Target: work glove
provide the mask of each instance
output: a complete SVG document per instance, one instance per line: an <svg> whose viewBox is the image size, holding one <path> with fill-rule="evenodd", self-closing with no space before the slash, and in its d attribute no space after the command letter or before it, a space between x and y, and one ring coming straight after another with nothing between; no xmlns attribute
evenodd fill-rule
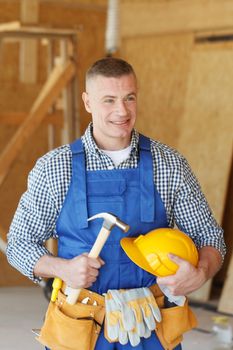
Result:
<svg viewBox="0 0 233 350"><path fill-rule="evenodd" d="M118 318L118 326L115 327L116 332L122 330L127 332L127 336L132 346L138 345L140 341L140 337L148 338L151 334L151 331L155 329L156 323L161 321L161 316L160 311L155 300L151 291L147 288L136 288L138 289L122 290L109 290L107 294L108 294L108 298L106 298L106 317L108 322L108 318L113 318L113 311L107 316L107 310L113 309L111 305L114 305L114 310L118 310L117 316ZM113 300L109 308L107 300ZM107 326L107 331L113 334L113 329L109 329ZM112 321L110 326L112 328ZM109 338L111 339L111 334Z"/></svg>
<svg viewBox="0 0 233 350"><path fill-rule="evenodd" d="M169 287L166 286L161 284L161 286L159 283L159 287L164 295L168 298L169 302L175 303L176 305L180 306L184 306L186 299L186 297L184 296L176 296L171 294Z"/></svg>
<svg viewBox="0 0 233 350"><path fill-rule="evenodd" d="M124 346L129 341L132 346L137 346L140 342L140 337L136 331L135 325L134 318L129 316L133 314L128 313L129 319L128 317L129 324L126 331L125 327L126 323L125 319L123 325L123 315L119 304L112 296L109 291L105 296L106 318L106 328L107 336L112 342L117 341Z"/></svg>
<svg viewBox="0 0 233 350"><path fill-rule="evenodd" d="M127 332L124 328L122 320L122 314L119 306L115 301L110 294L111 293L107 293L106 292L105 297L106 321L107 333L109 339L114 342L119 340L120 344L124 345L128 343L128 337Z"/></svg>

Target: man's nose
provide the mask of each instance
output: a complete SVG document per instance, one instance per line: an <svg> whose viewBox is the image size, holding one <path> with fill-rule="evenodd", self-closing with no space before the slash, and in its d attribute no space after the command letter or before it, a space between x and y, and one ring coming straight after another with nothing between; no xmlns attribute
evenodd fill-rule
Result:
<svg viewBox="0 0 233 350"><path fill-rule="evenodd" d="M123 116L127 114L127 110L126 105L124 101L118 101L117 106L117 110L118 114Z"/></svg>

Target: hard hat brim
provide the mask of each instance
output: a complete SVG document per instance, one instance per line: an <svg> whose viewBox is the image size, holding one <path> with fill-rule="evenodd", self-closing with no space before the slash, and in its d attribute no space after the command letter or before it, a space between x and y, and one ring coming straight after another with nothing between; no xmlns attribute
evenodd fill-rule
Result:
<svg viewBox="0 0 233 350"><path fill-rule="evenodd" d="M120 243L122 248L129 258L137 265L148 272L154 275L155 275L155 272L151 267L147 261L135 245L134 243L135 237L133 238L126 237L122 239L121 239Z"/></svg>

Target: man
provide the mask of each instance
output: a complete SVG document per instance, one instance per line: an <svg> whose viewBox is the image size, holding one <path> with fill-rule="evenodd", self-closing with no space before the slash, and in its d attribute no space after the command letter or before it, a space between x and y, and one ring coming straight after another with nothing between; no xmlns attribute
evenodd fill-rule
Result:
<svg viewBox="0 0 233 350"><path fill-rule="evenodd" d="M120 247L121 232L117 230L111 234L101 253L101 258L94 259L87 256L96 238L99 226L96 222L87 223L87 218L99 212L111 212L131 226L128 236L138 236L158 227L174 227L174 223L192 238L199 250L199 262L197 268L176 256L169 257L180 267L175 275L156 279L159 283L168 286L173 295L185 295L198 289L219 270L225 251L222 229L218 225L212 215L196 179L185 159L176 151L156 141L143 137L134 128L137 112L137 82L134 70L126 61L114 58L104 58L94 63L86 74L86 91L82 96L86 110L92 115L92 121L82 138L71 145L65 145L50 152L38 160L36 165L29 175L28 190L22 197L10 228L7 252L9 262L25 275L37 283L42 277L59 277L69 286L75 288L88 288L100 294L106 293L110 289L129 289L152 286L156 280L154 276L142 270L131 262ZM154 332L150 338L142 340L134 349L163 349ZM131 344L114 346L107 341L101 333L96 346L96 350L121 349L131 349ZM58 238L58 257L52 256L44 246L44 242L51 237Z"/></svg>

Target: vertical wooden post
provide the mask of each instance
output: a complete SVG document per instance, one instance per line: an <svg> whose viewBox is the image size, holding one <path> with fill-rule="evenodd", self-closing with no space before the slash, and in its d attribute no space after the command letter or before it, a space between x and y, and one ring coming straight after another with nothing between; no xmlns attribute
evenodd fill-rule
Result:
<svg viewBox="0 0 233 350"><path fill-rule="evenodd" d="M62 141L64 143L68 143L72 141L73 139L73 130L72 115L71 104L72 106L71 95L71 86L69 83L64 90L62 95L63 99L64 119L64 125ZM60 51L61 63L63 64L67 61L68 57L68 44L67 40L64 39L60 41Z"/></svg>
<svg viewBox="0 0 233 350"><path fill-rule="evenodd" d="M20 44L20 76L19 75L20 82L27 83L36 83L37 79L38 47L38 43L36 39L23 39ZM34 24L38 23L39 15L39 4L38 0L21 0L20 5L21 3L21 16L20 14L22 24Z"/></svg>

